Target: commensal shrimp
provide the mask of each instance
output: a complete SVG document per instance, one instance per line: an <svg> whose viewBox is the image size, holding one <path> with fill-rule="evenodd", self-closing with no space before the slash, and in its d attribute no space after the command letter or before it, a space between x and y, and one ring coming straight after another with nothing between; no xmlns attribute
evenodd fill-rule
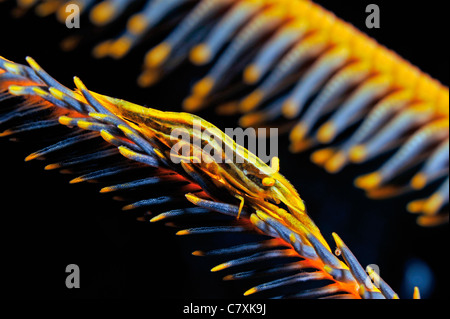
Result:
<svg viewBox="0 0 450 319"><path fill-rule="evenodd" d="M183 216L193 219L199 216L210 217L215 212L230 216L230 225L222 226L195 227L178 231L178 235L224 232L252 232L265 235L264 240L207 252L195 251L193 255L221 255L246 252L248 256L233 259L215 266L211 271L218 271L244 264L281 258L288 260L268 270L243 272L227 275L224 279L258 278L265 275L282 274L278 279L262 283L245 291L244 296L267 290L280 294L276 289L297 283L312 282L316 284L314 288L298 291L281 297L346 298L398 298L397 294L369 267L367 273L338 235L332 233L342 260L334 254L316 226L307 214L301 198L290 183L278 173L278 161L274 160L271 168L242 147L238 147L213 125L194 115L186 113L165 112L145 107L90 91L78 77L73 78L77 89L72 91L59 83L41 68L32 58L27 57L28 66L21 65L0 57L0 94L2 104L13 105L10 109L1 108L0 124L9 127L0 135L10 137L42 134L51 137L53 129L66 127L69 133L60 135L57 142L29 155L26 161L45 157L47 170L71 168L73 173L82 172L81 176L72 179L71 183L98 180L114 175L118 176L132 169L140 171L140 179L130 181L125 173L121 183L103 187L100 192L107 193L128 189L137 190L173 183L173 194L169 196L146 198L124 206L126 210L141 207L151 207L163 203L178 203L179 208L153 216L150 221L154 222ZM211 145L212 148L232 148L234 159L242 155L245 160L240 164L198 160L193 156L183 156L178 152L169 152L181 139L174 139L170 132L177 128L184 128L191 134L200 134L191 128L195 121L201 122L201 130L212 129L223 141L222 145ZM193 154L201 152L202 158L211 154L203 154L205 146L215 142L199 135L201 148L188 142ZM96 147L81 155L75 154L86 141L96 141ZM172 161L173 157L181 159L179 163ZM420 297L417 288L413 296Z"/></svg>

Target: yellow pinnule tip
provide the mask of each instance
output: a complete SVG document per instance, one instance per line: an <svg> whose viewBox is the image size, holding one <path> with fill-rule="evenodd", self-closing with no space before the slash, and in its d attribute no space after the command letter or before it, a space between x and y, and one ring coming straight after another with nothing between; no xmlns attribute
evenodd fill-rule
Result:
<svg viewBox="0 0 450 319"><path fill-rule="evenodd" d="M166 218L164 214L160 214L156 216L155 216L149 220L151 221L149 222L157 222L162 220Z"/></svg>
<svg viewBox="0 0 450 319"><path fill-rule="evenodd" d="M32 68L37 71L41 69L41 68L38 64L32 57L28 56L25 58L27 62L30 66Z"/></svg>
<svg viewBox="0 0 450 319"><path fill-rule="evenodd" d="M193 88L193 94L198 97L204 97L208 95L212 89L214 85L214 79L210 77L205 77L195 84Z"/></svg>
<svg viewBox="0 0 450 319"><path fill-rule="evenodd" d="M426 175L422 173L417 173L412 179L410 184L413 189L419 190L425 187L427 183L427 179Z"/></svg>
<svg viewBox="0 0 450 319"><path fill-rule="evenodd" d="M109 47L109 55L117 60L127 54L131 46L131 41L129 38L125 37L120 37L120 38L113 42Z"/></svg>
<svg viewBox="0 0 450 319"><path fill-rule="evenodd" d="M186 230L181 230L176 233L176 235L186 235L190 234L189 230L185 229Z"/></svg>
<svg viewBox="0 0 450 319"><path fill-rule="evenodd" d="M74 50L78 44L79 44L81 39L81 35L72 35L74 36L69 36L65 38L61 41L59 47L60 45L61 50L67 52Z"/></svg>
<svg viewBox="0 0 450 319"><path fill-rule="evenodd" d="M53 13L57 10L60 5L61 4L57 1L52 1L48 2L45 2L40 4L36 6L35 11L36 15L40 16L41 17L45 17Z"/></svg>
<svg viewBox="0 0 450 319"><path fill-rule="evenodd" d="M303 200L300 200L299 204L298 202L298 207L300 210L300 211L304 212L306 211L306 207Z"/></svg>
<svg viewBox="0 0 450 319"><path fill-rule="evenodd" d="M297 141L290 143L289 147L289 151L293 153L298 153L303 152L309 149L313 146L315 145L315 141L309 138L302 141Z"/></svg>
<svg viewBox="0 0 450 319"><path fill-rule="evenodd" d="M416 222L419 226L426 227L432 227L445 224L448 224L449 220L449 215L447 212L446 214L428 215L422 215L418 217Z"/></svg>
<svg viewBox="0 0 450 319"><path fill-rule="evenodd" d="M66 125L67 126L71 124L72 118L65 116L60 116L58 119L59 123L63 125Z"/></svg>
<svg viewBox="0 0 450 319"><path fill-rule="evenodd" d="M172 48L169 44L163 42L148 52L145 58L145 65L151 68L155 68L159 66L166 60L170 53Z"/></svg>
<svg viewBox="0 0 450 319"><path fill-rule="evenodd" d="M127 28L129 32L135 35L138 35L144 32L148 25L148 23L144 15L142 14L134 14L129 20L127 24Z"/></svg>
<svg viewBox="0 0 450 319"><path fill-rule="evenodd" d="M261 114L257 113L248 113L250 114L243 115L239 120L239 125L242 127L250 127L258 124L263 118L263 116Z"/></svg>
<svg viewBox="0 0 450 319"><path fill-rule="evenodd" d="M102 120L102 121L108 117L108 116L109 115L100 113L94 112L90 112L88 113L89 117L91 117L95 119ZM104 131L106 130L101 130Z"/></svg>
<svg viewBox="0 0 450 319"><path fill-rule="evenodd" d="M137 80L137 84L141 87L146 88L144 87L149 87L156 83L159 79L160 77L159 73L155 70L151 69L147 69L140 74Z"/></svg>
<svg viewBox="0 0 450 319"><path fill-rule="evenodd" d="M126 134L132 135L133 133L130 128L126 125L122 124L120 124L116 126L120 129L120 130ZM121 147L120 145L119 150L121 149L125 149L122 145Z"/></svg>
<svg viewBox="0 0 450 319"><path fill-rule="evenodd" d="M197 256L203 256L206 254L202 251L198 250L195 251L194 252L193 250L192 255Z"/></svg>
<svg viewBox="0 0 450 319"><path fill-rule="evenodd" d="M225 281L230 281L235 279L234 275L230 274L223 277L224 282Z"/></svg>
<svg viewBox="0 0 450 319"><path fill-rule="evenodd" d="M259 290L258 289L254 287L244 292L244 296L247 296L255 293Z"/></svg>
<svg viewBox="0 0 450 319"><path fill-rule="evenodd" d="M197 65L202 65L209 62L211 58L211 51L209 47L205 44L200 44L196 46L190 51L190 58L191 62Z"/></svg>
<svg viewBox="0 0 450 319"><path fill-rule="evenodd" d="M253 84L257 82L260 78L261 77L261 73L257 65L250 65L245 68L243 76L244 82L246 82L248 84Z"/></svg>
<svg viewBox="0 0 450 319"><path fill-rule="evenodd" d="M413 299L421 299L420 295L420 291L418 287L416 285L414 288Z"/></svg>
<svg viewBox="0 0 450 319"><path fill-rule="evenodd" d="M239 105L238 102L234 101L232 101L224 104L220 105L216 108L216 113L219 115L223 115L230 116L235 114L238 113L239 109Z"/></svg>
<svg viewBox="0 0 450 319"><path fill-rule="evenodd" d="M264 96L263 92L259 90L255 90L241 101L239 106L240 110L242 113L251 111L257 107L260 103Z"/></svg>
<svg viewBox="0 0 450 319"><path fill-rule="evenodd" d="M211 269L211 272L215 272L220 271L224 269L228 268L228 263L224 263L220 264L216 266Z"/></svg>
<svg viewBox="0 0 450 319"><path fill-rule="evenodd" d="M126 205L122 207L122 210L125 211L131 210L135 208L136 207L132 204L128 204L130 205Z"/></svg>
<svg viewBox="0 0 450 319"><path fill-rule="evenodd" d="M65 94L61 91L53 87L49 87L49 91L52 96L59 100L64 100Z"/></svg>
<svg viewBox="0 0 450 319"><path fill-rule="evenodd" d="M317 140L322 143L327 143L331 142L334 138L336 134L336 129L335 125L331 122L327 122L320 127L317 133Z"/></svg>
<svg viewBox="0 0 450 319"><path fill-rule="evenodd" d="M321 149L316 151L311 154L310 158L312 162L319 166L320 166L324 165L327 160L331 158L334 154L334 150L331 148L324 148L326 149Z"/></svg>
<svg viewBox="0 0 450 319"><path fill-rule="evenodd" d="M298 103L291 99L287 99L289 100L285 101L282 107L282 114L288 119L293 119L298 113Z"/></svg>
<svg viewBox="0 0 450 319"><path fill-rule="evenodd" d="M10 85L8 88L9 93L13 95L22 95L24 92L24 87L16 85Z"/></svg>
<svg viewBox="0 0 450 319"><path fill-rule="evenodd" d="M109 142L115 137L112 134L105 130L101 130L100 133L101 137L106 141Z"/></svg>
<svg viewBox="0 0 450 319"><path fill-rule="evenodd" d="M23 8L28 8L35 4L37 0L17 0L17 5Z"/></svg>
<svg viewBox="0 0 450 319"><path fill-rule="evenodd" d="M33 92L42 97L46 97L48 94L48 92L39 87L33 87L32 90Z"/></svg>
<svg viewBox="0 0 450 319"><path fill-rule="evenodd" d="M37 153L33 153L29 155L23 160L27 162L28 161L35 159L39 157L39 154Z"/></svg>
<svg viewBox="0 0 450 319"><path fill-rule="evenodd" d="M360 163L364 161L367 157L367 148L363 145L356 145L349 150L349 160L354 163Z"/></svg>
<svg viewBox="0 0 450 319"><path fill-rule="evenodd" d="M187 194L185 194L185 196L187 200L195 205L201 200L201 199L189 193Z"/></svg>
<svg viewBox="0 0 450 319"><path fill-rule="evenodd" d="M5 69L11 73L15 74L19 74L20 72L20 71L19 67L15 64L11 62L4 62L3 66L4 68Z"/></svg>
<svg viewBox="0 0 450 319"><path fill-rule="evenodd" d="M339 152L335 154L327 161L326 160L325 166L324 166L328 173L336 173L340 171L344 166L346 163L347 158L346 154L342 152Z"/></svg>
<svg viewBox="0 0 450 319"><path fill-rule="evenodd" d="M84 181L84 178L80 177L76 177L78 178L75 178L69 181L70 184L74 184L79 183Z"/></svg>
<svg viewBox="0 0 450 319"><path fill-rule="evenodd" d="M411 201L407 206L407 210L411 213L417 213L422 212L423 207L425 202L424 200L414 200L416 201Z"/></svg>
<svg viewBox="0 0 450 319"><path fill-rule="evenodd" d="M111 187L104 187L98 192L103 193L108 193L112 191L114 189Z"/></svg>
<svg viewBox="0 0 450 319"><path fill-rule="evenodd" d="M77 126L80 128L87 130L88 130L92 127L92 123L87 121L82 120L78 120L77 122Z"/></svg>
<svg viewBox="0 0 450 319"><path fill-rule="evenodd" d="M91 22L97 25L103 25L107 23L111 20L113 16L115 11L115 7L110 3L106 1L107 2L102 2L96 5L92 10L90 14L90 18Z"/></svg>
<svg viewBox="0 0 450 319"><path fill-rule="evenodd" d="M139 216L141 217L137 217L136 220L140 222L145 222L148 220L143 216Z"/></svg>
<svg viewBox="0 0 450 319"><path fill-rule="evenodd" d="M335 242L338 247L342 247L344 244L344 243L340 237L337 233L333 232L332 235L333 238Z"/></svg>
<svg viewBox="0 0 450 319"><path fill-rule="evenodd" d="M293 143L295 143L303 140L307 132L307 128L304 124L300 123L299 123L292 129L290 134L289 137L290 141Z"/></svg>
<svg viewBox="0 0 450 319"><path fill-rule="evenodd" d="M12 134L13 132L10 130L8 129L0 133L0 137L4 137Z"/></svg>
<svg viewBox="0 0 450 319"><path fill-rule="evenodd" d="M45 166L44 169L47 170L52 170L57 169L61 167L61 165L57 163L53 163L55 164L50 164Z"/></svg>
<svg viewBox="0 0 450 319"><path fill-rule="evenodd" d="M201 97L193 96L189 96L183 100L182 106L184 111L192 113L198 111L201 107L203 103L203 99Z"/></svg>
<svg viewBox="0 0 450 319"><path fill-rule="evenodd" d="M256 213L258 218L263 221L265 221L270 217L267 214L260 210L257 210ZM283 210L281 208L279 209L277 209L277 214L279 210Z"/></svg>
<svg viewBox="0 0 450 319"><path fill-rule="evenodd" d="M109 40L105 40L107 41L104 41L95 46L92 51L92 55L96 58L102 58L108 55L110 51L110 46L112 45L113 41Z"/></svg>
<svg viewBox="0 0 450 319"><path fill-rule="evenodd" d="M119 146L118 149L119 149L119 153L125 157L127 157L128 158L133 156L134 154L134 152L123 146Z"/></svg>
<svg viewBox="0 0 450 319"><path fill-rule="evenodd" d="M433 194L430 198L426 200L423 206L423 212L428 215L431 215L436 214L440 207L441 207L444 200L441 194L435 193L437 194Z"/></svg>
<svg viewBox="0 0 450 319"><path fill-rule="evenodd" d="M361 188L366 190L375 188L380 185L382 180L382 176L379 173L375 172L365 175L361 176L357 178L356 178L354 183L356 187Z"/></svg>
<svg viewBox="0 0 450 319"><path fill-rule="evenodd" d="M86 86L84 84L79 77L75 76L73 78L74 83L79 90L87 90Z"/></svg>

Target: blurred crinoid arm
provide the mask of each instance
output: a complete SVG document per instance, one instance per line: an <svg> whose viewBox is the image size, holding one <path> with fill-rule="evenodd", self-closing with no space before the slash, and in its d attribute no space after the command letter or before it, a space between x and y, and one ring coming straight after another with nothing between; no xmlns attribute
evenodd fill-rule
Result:
<svg viewBox="0 0 450 319"><path fill-rule="evenodd" d="M99 94L87 89L80 79L75 77L76 91L70 90L53 79L32 58L27 58L28 67L0 58L1 125L9 127L0 135L11 137L35 137L52 143L28 156L26 161L44 157L49 164L44 168L64 170L79 175L70 182L75 183L95 180L105 185L100 193L131 193L141 198L125 206L124 210L143 209L157 211L156 207L174 207L151 218L151 222L186 219L192 223L197 218L206 218L217 224L199 227L192 227L178 231L177 235L188 235L224 232L250 232L263 235L263 240L205 252L196 250L193 255L219 255L242 254L238 258L225 261L211 270L218 271L248 264L255 268L248 271L228 274L224 280L278 276L276 280L268 280L246 291L245 295L267 291L273 296L307 298L393 298L398 297L387 284L373 276L369 276L340 238L333 233L337 248L343 259L334 254L316 226L306 213L302 200L286 179L277 172L276 165L271 169L250 153L227 140L225 134L206 121L186 113L163 112ZM181 161L173 161L169 154L177 141L170 138L170 131L182 127L192 136L199 133L191 128L195 120L200 122L201 130L212 129L223 140L221 146L201 137L202 153L205 146L233 148L233 158L244 156L244 163L222 163L215 161L197 161L195 156L183 156L179 153L172 154ZM155 197L155 191L168 185L171 193ZM306 282L311 283L306 290L301 284L295 291L283 290L293 285ZM193 151L200 151L190 142L186 145ZM264 263L266 270L256 267L256 263ZM224 215L226 219L220 219L220 225L214 217ZM112 176L116 182L112 185L106 184Z"/></svg>
<svg viewBox="0 0 450 319"><path fill-rule="evenodd" d="M206 66L200 79L195 79L189 96L184 99L183 105L186 111L193 112L208 106L218 106L221 113L241 113L240 126L281 125L290 131L291 151L298 152L316 147L310 159L331 173L337 173L350 164L362 164L386 154L390 155L376 171L359 177L355 181L356 186L363 189L370 198L381 199L414 191L418 199L407 205L410 212L419 214L418 224L428 226L448 222L448 142L448 122L449 96L448 89L394 53L321 7L309 1L293 0L153 0L131 10L134 1L106 0L94 5L92 1L81 1L83 10L97 26L107 27L127 10L133 11L123 31L115 38L106 40L95 47L93 52L96 57L109 56L120 59L138 45L145 45L146 39L162 27L170 32L164 39L145 54L143 71L137 80L140 86L150 86L177 69L185 61ZM63 9L69 1L55 1L52 8L40 1L25 1L18 3L23 7L33 4L38 12Z"/></svg>
<svg viewBox="0 0 450 319"><path fill-rule="evenodd" d="M429 198L414 201L408 205L408 211L419 213L418 224L428 226L448 222L448 194L449 92L447 88L394 53L316 4L306 1L202 1L185 15L184 22L190 22L190 29L175 28L161 43L149 51L145 59L145 69L140 78L140 83L150 83L171 71L175 61L184 56L195 64L208 64L207 73L192 86L191 95L184 100L184 109L192 111L214 104L223 112L242 113L241 126L285 125L291 128L290 138L292 152L299 152L315 147L310 159L331 173L339 172L348 164L361 164L390 152L390 156L375 172L356 178L355 185L365 190L369 198L380 199L415 191L418 197L431 191ZM214 14L212 7L227 6L221 15L215 17L209 31L204 36L200 35L199 27L209 17L201 8L208 3L211 7L207 13ZM175 35L184 31L185 36L197 34L201 39L189 46L173 40Z"/></svg>

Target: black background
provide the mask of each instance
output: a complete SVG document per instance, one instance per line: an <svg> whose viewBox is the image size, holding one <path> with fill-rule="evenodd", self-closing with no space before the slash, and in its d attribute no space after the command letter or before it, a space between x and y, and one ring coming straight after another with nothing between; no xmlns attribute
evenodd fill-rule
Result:
<svg viewBox="0 0 450 319"><path fill-rule="evenodd" d="M69 177L53 172L46 172L39 161L24 163L23 158L34 150L33 145L12 143L3 138L0 142L1 258L1 290L3 296L13 298L135 298L141 299L238 297L249 287L221 281L221 275L209 271L216 260L190 256L191 251L214 245L227 246L227 236L212 241L209 237L188 238L175 236L172 228L136 221L136 216L120 210L121 205L98 193L95 185L68 185ZM289 154L286 139L280 138L281 172L292 182L306 201L310 213L328 241L332 242L331 232L338 232L363 265L376 264L381 267L381 275L403 298L411 298L412 291L404 285L404 274L409 260L416 259L424 261L433 271L435 285L426 297L444 299L448 298L448 279L446 262L448 238L448 225L432 228L421 228L415 224L415 217L405 212L405 204L412 199L411 195L384 201L373 201L366 199L361 191L353 188L352 181L362 170L358 167L350 167L333 177L308 161L309 154ZM52 17L42 19L31 15L18 19L11 18L12 1L0 4L0 54L6 58L24 64L26 55L32 56L49 73L68 87L72 87L72 77L77 74L92 90L156 108L179 110L178 103L185 92L189 77L184 73L151 89L141 89L136 86L135 78L140 69L144 48L140 48L122 61L91 59L87 45L72 53L63 53L58 47L58 40L69 31ZM448 86L447 10L440 1L428 1L419 5L409 1L318 1L323 6L370 35ZM365 8L368 3L377 3L381 10L381 28L368 30L364 24L366 16ZM65 286L65 267L72 263L79 265L81 272L81 289L68 290ZM221 127L234 127L234 119L220 118L209 111L201 116ZM380 162L372 164L375 169Z"/></svg>

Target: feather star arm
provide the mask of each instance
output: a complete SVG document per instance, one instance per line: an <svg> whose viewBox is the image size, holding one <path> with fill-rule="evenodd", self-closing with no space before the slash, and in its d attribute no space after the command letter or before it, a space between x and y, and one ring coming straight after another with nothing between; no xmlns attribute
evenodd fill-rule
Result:
<svg viewBox="0 0 450 319"><path fill-rule="evenodd" d="M206 215L214 211L231 217L231 222L227 226L195 227L178 231L178 235L224 232L254 232L273 238L254 243L206 252L194 251L194 255L223 255L246 251L250 256L230 260L214 267L211 271L219 271L243 264L288 257L296 258L295 263L286 263L261 272L252 271L227 275L224 280L250 278L278 273L294 272L294 274L260 284L246 291L246 295L304 282L319 282L318 288L302 291L284 297L381 298L394 298L398 297L386 283L367 273L338 235L333 234L337 248L342 255L343 261L334 254L316 226L306 213L302 200L290 183L276 171L272 170L253 155L226 140L226 136L211 124L195 116L185 113L163 112L99 94L87 89L81 80L75 77L76 90L72 91L62 85L45 72L32 58L27 58L28 66L22 65L0 58L0 81L1 101L6 102L17 97L24 101L20 104L13 104L12 110L1 115L0 123L7 126L13 120L19 119L20 124L5 131L0 135L9 137L34 132L43 132L52 127L69 127L70 134L59 138L57 142L31 154L26 160L44 157L51 160L53 154L59 151L65 152L66 158L58 162L47 165L45 169L64 169L70 167L73 172L83 171L82 175L72 179L72 183L96 180L134 170L149 176L140 179L103 187L101 193L134 190L169 183L175 184L174 195L143 199L128 205L124 209L132 209L177 202L184 203L181 208L165 212L151 218L152 222L183 216ZM178 164L173 162L168 154L175 142L168 137L171 129L183 127L190 128L194 120L202 121L202 129L211 128L223 139L223 147L232 147L236 156L245 156L246 160L240 165L232 163L225 165L215 162L195 162L193 157L185 158ZM66 151L76 149L87 141L96 141L101 147L77 157ZM85 164L115 158L100 169ZM248 174L253 174L259 178L247 179ZM238 205L239 198L244 199L244 205ZM271 179L270 183L262 183L266 178ZM202 140L203 146L211 141ZM197 134L192 128L189 134ZM196 147L190 143L191 150Z"/></svg>

